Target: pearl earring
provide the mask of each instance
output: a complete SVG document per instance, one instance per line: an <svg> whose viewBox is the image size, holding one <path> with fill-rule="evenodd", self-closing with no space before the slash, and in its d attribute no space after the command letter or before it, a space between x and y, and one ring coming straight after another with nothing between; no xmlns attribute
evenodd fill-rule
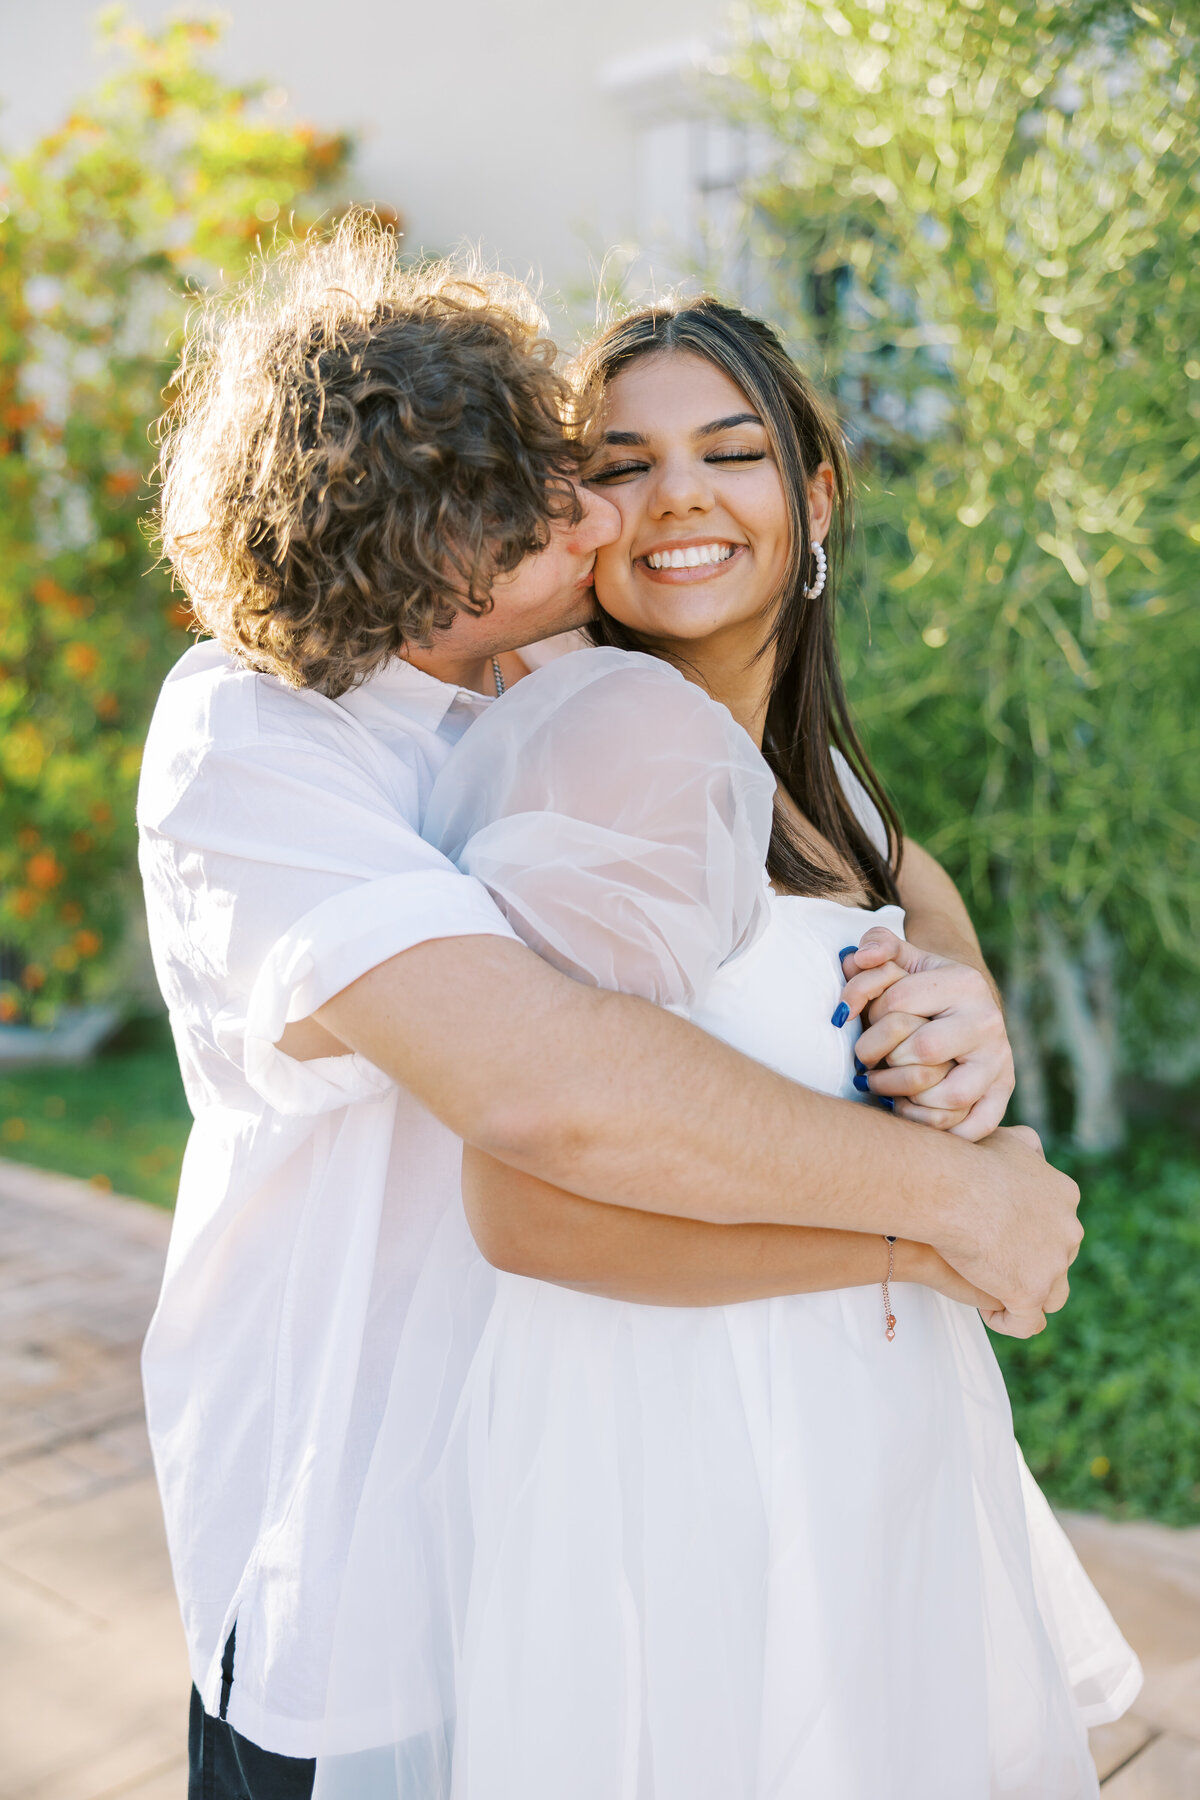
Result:
<svg viewBox="0 0 1200 1800"><path fill-rule="evenodd" d="M804 597L811 599L818 598L825 589L827 574L827 557L822 544L814 543L811 548L816 567L815 577L811 585L804 589Z"/></svg>

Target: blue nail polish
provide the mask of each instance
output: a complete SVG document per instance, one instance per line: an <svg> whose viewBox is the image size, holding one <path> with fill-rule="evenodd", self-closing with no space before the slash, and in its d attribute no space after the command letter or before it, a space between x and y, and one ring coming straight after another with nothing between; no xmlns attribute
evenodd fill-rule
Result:
<svg viewBox="0 0 1200 1800"><path fill-rule="evenodd" d="M895 1103L893 1099L880 1096L878 1099L881 1106L890 1112L894 1112L895 1108Z"/></svg>
<svg viewBox="0 0 1200 1800"><path fill-rule="evenodd" d="M855 1068L857 1073L861 1074L866 1072L866 1065L855 1054L854 1059Z"/></svg>
<svg viewBox="0 0 1200 1800"><path fill-rule="evenodd" d="M840 1002L832 1015L831 1022L834 1027L841 1028L846 1022L851 1014L847 1003Z"/></svg>
<svg viewBox="0 0 1200 1800"><path fill-rule="evenodd" d="M871 1091L869 1085L868 1079L865 1073L857 1073L853 1079L853 1085L858 1092L867 1093Z"/></svg>
<svg viewBox="0 0 1200 1800"><path fill-rule="evenodd" d="M838 954L840 961L854 954L858 950L858 945L852 945L841 949Z"/></svg>

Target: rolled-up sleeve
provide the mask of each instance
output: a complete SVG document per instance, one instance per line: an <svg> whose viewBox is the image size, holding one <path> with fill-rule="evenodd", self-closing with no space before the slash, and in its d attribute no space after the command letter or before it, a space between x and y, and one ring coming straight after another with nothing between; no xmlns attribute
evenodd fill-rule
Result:
<svg viewBox="0 0 1200 1800"><path fill-rule="evenodd" d="M144 800L141 817L143 870L149 893L159 881L171 903L174 931L187 941L189 965L201 974L218 1004L210 1009L216 1045L272 1109L291 1115L317 1114L387 1092L391 1079L359 1054L299 1062L276 1048L287 1024L305 1018L361 976L417 943L453 936L516 935L485 888L423 840L384 779L331 746L254 741L215 750L201 757L156 813Z"/></svg>
<svg viewBox="0 0 1200 1800"><path fill-rule="evenodd" d="M322 1111L386 1091L391 1079L360 1054L298 1062L276 1048L286 1024L305 1018L368 971L414 945L444 936L515 935L483 885L448 868L400 874L357 884L327 898L283 933L268 954L250 993L244 1035L244 1066L248 1082L277 1110L288 1114Z"/></svg>

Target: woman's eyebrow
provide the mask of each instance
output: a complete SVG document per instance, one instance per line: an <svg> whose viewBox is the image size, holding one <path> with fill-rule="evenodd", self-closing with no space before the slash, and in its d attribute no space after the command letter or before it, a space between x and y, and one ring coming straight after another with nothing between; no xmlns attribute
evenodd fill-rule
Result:
<svg viewBox="0 0 1200 1800"><path fill-rule="evenodd" d="M692 434L696 437L704 437L717 434L723 431L744 423L762 424L761 418L751 411L744 411L709 423L700 427Z"/></svg>
<svg viewBox="0 0 1200 1800"><path fill-rule="evenodd" d="M698 438L710 436L744 423L762 424L761 418L753 412L745 411L710 422L697 428L692 435ZM605 431L602 441L607 445L642 446L648 442L645 434L628 431Z"/></svg>

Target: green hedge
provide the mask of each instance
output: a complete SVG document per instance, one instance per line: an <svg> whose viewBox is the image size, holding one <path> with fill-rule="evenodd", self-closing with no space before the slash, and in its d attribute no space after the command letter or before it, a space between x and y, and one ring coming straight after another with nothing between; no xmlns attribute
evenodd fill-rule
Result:
<svg viewBox="0 0 1200 1800"><path fill-rule="evenodd" d="M191 1123L172 1042L165 1019L130 1023L106 1052L84 1067L22 1071L0 1076L0 1155L92 1181L99 1187L134 1196L169 1208L174 1204L184 1146Z"/></svg>

